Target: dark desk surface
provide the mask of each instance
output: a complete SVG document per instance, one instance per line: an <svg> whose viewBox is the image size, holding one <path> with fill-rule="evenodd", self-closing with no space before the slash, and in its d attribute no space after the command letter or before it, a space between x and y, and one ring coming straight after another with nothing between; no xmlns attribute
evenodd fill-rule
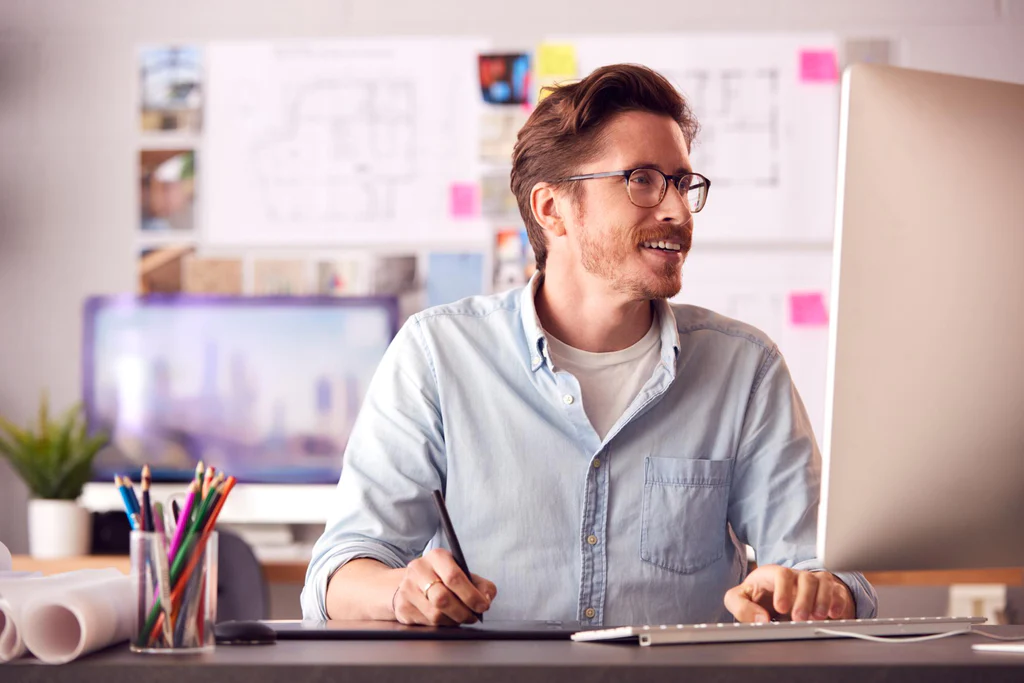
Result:
<svg viewBox="0 0 1024 683"><path fill-rule="evenodd" d="M63 666L45 666L29 658L0 666L0 679L5 683L39 682L110 683L165 683L200 682L223 683L393 681L489 683L513 681L586 683L590 681L731 681L749 683L760 681L826 681L830 683L873 681L1024 681L1024 655L973 653L972 643L995 642L973 634L916 644L885 644L848 640L834 640L648 647L572 642L292 641L269 646L219 646L213 654L189 657L134 655L123 644ZM987 627L1001 636L1024 636L1024 626Z"/></svg>

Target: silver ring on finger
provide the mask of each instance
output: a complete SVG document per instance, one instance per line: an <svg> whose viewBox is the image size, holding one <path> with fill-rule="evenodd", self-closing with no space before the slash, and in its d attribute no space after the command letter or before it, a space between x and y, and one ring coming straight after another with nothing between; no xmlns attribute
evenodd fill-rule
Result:
<svg viewBox="0 0 1024 683"><path fill-rule="evenodd" d="M441 579L437 578L423 585L421 589L423 594L425 598L429 601L429 591L432 586L436 584L441 583Z"/></svg>

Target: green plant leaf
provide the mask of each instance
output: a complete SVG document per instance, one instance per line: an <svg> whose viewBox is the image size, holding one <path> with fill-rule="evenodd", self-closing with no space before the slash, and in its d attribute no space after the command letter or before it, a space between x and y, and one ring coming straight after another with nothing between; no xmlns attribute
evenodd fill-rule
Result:
<svg viewBox="0 0 1024 683"><path fill-rule="evenodd" d="M36 428L21 429L0 416L0 451L36 497L52 499L74 499L81 495L82 488L89 479L94 457L108 440L108 435L100 433L90 437L81 414L81 406L77 403L54 420L50 419L48 399L45 392L41 400Z"/></svg>
<svg viewBox="0 0 1024 683"><path fill-rule="evenodd" d="M23 443L30 438L29 432L21 428L0 416L0 427L14 440L19 443Z"/></svg>
<svg viewBox="0 0 1024 683"><path fill-rule="evenodd" d="M0 433L0 452L9 460L13 458L16 451L15 445L10 441L10 437L5 435L4 433Z"/></svg>
<svg viewBox="0 0 1024 683"><path fill-rule="evenodd" d="M70 458L67 465L55 484L56 491L55 497L65 499L74 499L80 496L84 485L91 476L93 459L100 449L108 440L106 435L101 433L84 441Z"/></svg>
<svg viewBox="0 0 1024 683"><path fill-rule="evenodd" d="M38 415L37 433L42 438L47 438L49 423L49 404L48 393L44 391L42 395Z"/></svg>

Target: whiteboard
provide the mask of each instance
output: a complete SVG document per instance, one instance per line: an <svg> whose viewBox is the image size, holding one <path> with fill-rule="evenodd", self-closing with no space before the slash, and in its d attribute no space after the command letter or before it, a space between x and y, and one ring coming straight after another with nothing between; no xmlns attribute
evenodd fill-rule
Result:
<svg viewBox="0 0 1024 683"><path fill-rule="evenodd" d="M801 317L798 309L795 324L793 304L810 297L817 298L827 307L831 282L832 255L828 252L767 250L702 251L697 244L683 265L682 291L671 301L700 306L752 325L764 332L777 344L790 370L795 385L804 403L820 446L824 423L828 337L827 321L810 316Z"/></svg>
<svg viewBox="0 0 1024 683"><path fill-rule="evenodd" d="M837 40L831 33L789 34L696 33L676 34L585 36L550 38L575 46L578 74L582 77L601 65L626 62L643 64L665 75L685 96L702 127L691 153L692 166L713 182L706 206L695 219L695 228L704 239L726 243L829 243L832 239L838 135L839 82L833 66L828 71L827 56L836 52Z"/></svg>
<svg viewBox="0 0 1024 683"><path fill-rule="evenodd" d="M225 43L211 43L206 49L207 104L200 167L203 241L208 245L307 246L395 244L486 239L486 227L473 211L473 193L479 184L478 131L481 101L476 60L484 42L474 39L409 39Z"/></svg>

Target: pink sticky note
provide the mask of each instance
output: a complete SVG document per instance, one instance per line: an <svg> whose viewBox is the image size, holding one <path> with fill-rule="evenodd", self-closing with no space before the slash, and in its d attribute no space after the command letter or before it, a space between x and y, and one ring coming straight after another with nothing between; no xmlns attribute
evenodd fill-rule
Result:
<svg viewBox="0 0 1024 683"><path fill-rule="evenodd" d="M450 188L450 215L454 218L474 218L478 216L480 212L479 189L476 184L468 183L453 183Z"/></svg>
<svg viewBox="0 0 1024 683"><path fill-rule="evenodd" d="M829 83L836 82L839 77L836 54L835 50L828 49L824 50L801 50L800 55L800 81L806 83Z"/></svg>
<svg viewBox="0 0 1024 683"><path fill-rule="evenodd" d="M828 326L828 314L822 292L812 293L791 293L789 298L790 318L791 324L795 326Z"/></svg>

